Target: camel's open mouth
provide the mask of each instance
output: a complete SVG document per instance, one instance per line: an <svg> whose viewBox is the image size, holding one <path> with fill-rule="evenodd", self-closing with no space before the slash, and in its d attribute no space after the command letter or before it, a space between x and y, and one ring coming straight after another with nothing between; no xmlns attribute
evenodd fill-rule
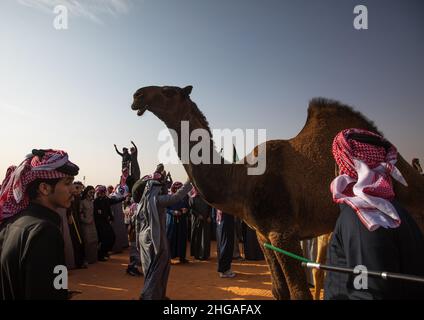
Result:
<svg viewBox="0 0 424 320"><path fill-rule="evenodd" d="M145 112L147 110L147 106L145 106L139 107L133 104L131 107L133 110L137 110L137 114L138 116L142 116Z"/></svg>

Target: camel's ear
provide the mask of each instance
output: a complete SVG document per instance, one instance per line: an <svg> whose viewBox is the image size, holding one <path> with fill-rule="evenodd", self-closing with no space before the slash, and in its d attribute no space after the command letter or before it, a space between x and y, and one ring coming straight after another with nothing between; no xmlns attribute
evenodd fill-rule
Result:
<svg viewBox="0 0 424 320"><path fill-rule="evenodd" d="M189 97L192 91L193 87L191 86L186 86L186 87L182 89L183 96L187 98Z"/></svg>

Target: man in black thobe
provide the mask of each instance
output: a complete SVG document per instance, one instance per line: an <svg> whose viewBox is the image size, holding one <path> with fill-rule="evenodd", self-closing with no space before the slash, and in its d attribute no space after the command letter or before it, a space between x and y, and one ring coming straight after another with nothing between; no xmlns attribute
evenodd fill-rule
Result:
<svg viewBox="0 0 424 320"><path fill-rule="evenodd" d="M207 260L210 256L211 228L211 213L212 209L202 198L196 191L193 196L189 199L189 203L191 215L191 228L190 251L192 256L199 260Z"/></svg>
<svg viewBox="0 0 424 320"><path fill-rule="evenodd" d="M131 157L130 164L130 175L133 179L134 182L139 180L140 178L140 169L138 161L138 149L136 145L135 145L133 141L131 141L131 143L133 146L130 150L130 159ZM132 190L132 185L131 188L128 190Z"/></svg>
<svg viewBox="0 0 424 320"><path fill-rule="evenodd" d="M75 190L74 199L72 202L71 207L67 209L67 215L69 224L69 228L71 237L72 245L74 252L75 268L86 268L85 255L84 245L82 237L81 226L80 210L81 194L83 190L83 184L78 181L74 182Z"/></svg>
<svg viewBox="0 0 424 320"><path fill-rule="evenodd" d="M114 245L116 238L116 236L112 226L111 225L114 219L111 208L112 205L119 203L125 200L125 198L117 198L113 199L106 196L106 187L100 185L96 187L96 197L93 203L94 211L94 218L99 241L100 245L98 251L98 261L107 261L109 256L109 251L111 251Z"/></svg>
<svg viewBox="0 0 424 320"><path fill-rule="evenodd" d="M422 283L389 278L373 277L360 273L361 269L370 271L398 273L420 277L424 277L424 238L416 223L402 205L397 201L392 179L408 187L407 183L395 165L398 157L397 148L379 134L358 128L350 128L339 132L333 140L332 151L336 164L336 177L332 182L330 188L334 202L338 203L341 211L328 247L327 263L333 266L353 268L359 273L352 274L327 272L324 288L324 299L365 299L369 300L382 299L424 299L424 287Z"/></svg>
<svg viewBox="0 0 424 320"><path fill-rule="evenodd" d="M260 245L257 239L256 231L252 229L244 222L242 224L243 243L245 258L247 260L264 260L264 257L263 252L260 247Z"/></svg>
<svg viewBox="0 0 424 320"><path fill-rule="evenodd" d="M114 144L115 150L122 158L122 170L126 168L129 169L131 160L131 156L129 152L128 153L128 148L125 147L121 150L124 152L120 152L117 148L116 144Z"/></svg>
<svg viewBox="0 0 424 320"><path fill-rule="evenodd" d="M218 270L220 278L230 278L235 277L235 273L231 271L231 265L233 256L234 246L234 216L225 213L217 210L216 216L217 226L217 239L218 261Z"/></svg>
<svg viewBox="0 0 424 320"><path fill-rule="evenodd" d="M9 171L3 183L0 193L0 300L49 299L47 300L68 299L68 292L65 281L67 274L62 273L65 267L64 242L61 230L61 218L57 212L58 208L68 208L73 198L74 187L72 183L74 176L78 174L78 167L69 161L66 153L59 150L34 150L26 158L19 167Z"/></svg>
<svg viewBox="0 0 424 320"><path fill-rule="evenodd" d="M362 224L351 207L341 204L341 212L329 244L327 261L329 265L354 268L359 265L365 265L369 271L382 271L414 275L424 277L424 240L421 232L413 219L397 202L393 203L402 221L399 227L394 229L379 228L371 232ZM354 288L354 279L356 275L332 272L327 272L324 289L324 296L326 300L359 299L363 300L398 299L424 299L424 284L390 279L386 280L375 277L368 277L368 289L362 289L358 290Z"/></svg>

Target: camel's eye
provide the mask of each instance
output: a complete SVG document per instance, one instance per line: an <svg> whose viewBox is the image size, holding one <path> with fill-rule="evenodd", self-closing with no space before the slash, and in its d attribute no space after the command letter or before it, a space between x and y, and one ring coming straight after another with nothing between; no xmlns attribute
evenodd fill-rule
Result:
<svg viewBox="0 0 424 320"><path fill-rule="evenodd" d="M142 96L142 93L138 91L134 94L133 98L134 96L134 100L135 99L139 97Z"/></svg>

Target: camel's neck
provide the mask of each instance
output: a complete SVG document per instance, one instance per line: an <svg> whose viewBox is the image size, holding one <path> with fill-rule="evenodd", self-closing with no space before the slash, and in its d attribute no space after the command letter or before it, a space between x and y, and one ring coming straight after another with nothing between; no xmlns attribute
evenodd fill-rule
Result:
<svg viewBox="0 0 424 320"><path fill-rule="evenodd" d="M213 142L210 129L206 121L194 105L188 103L184 106L186 111L177 116L157 116L165 123L168 128L174 130L171 132L178 155L191 181L198 189L206 201L216 208L237 216L241 216L242 196L239 191L235 191L239 182L234 180L235 176L239 176L240 166L229 163L223 159L221 155L216 151ZM190 136L194 140L190 142Z"/></svg>

